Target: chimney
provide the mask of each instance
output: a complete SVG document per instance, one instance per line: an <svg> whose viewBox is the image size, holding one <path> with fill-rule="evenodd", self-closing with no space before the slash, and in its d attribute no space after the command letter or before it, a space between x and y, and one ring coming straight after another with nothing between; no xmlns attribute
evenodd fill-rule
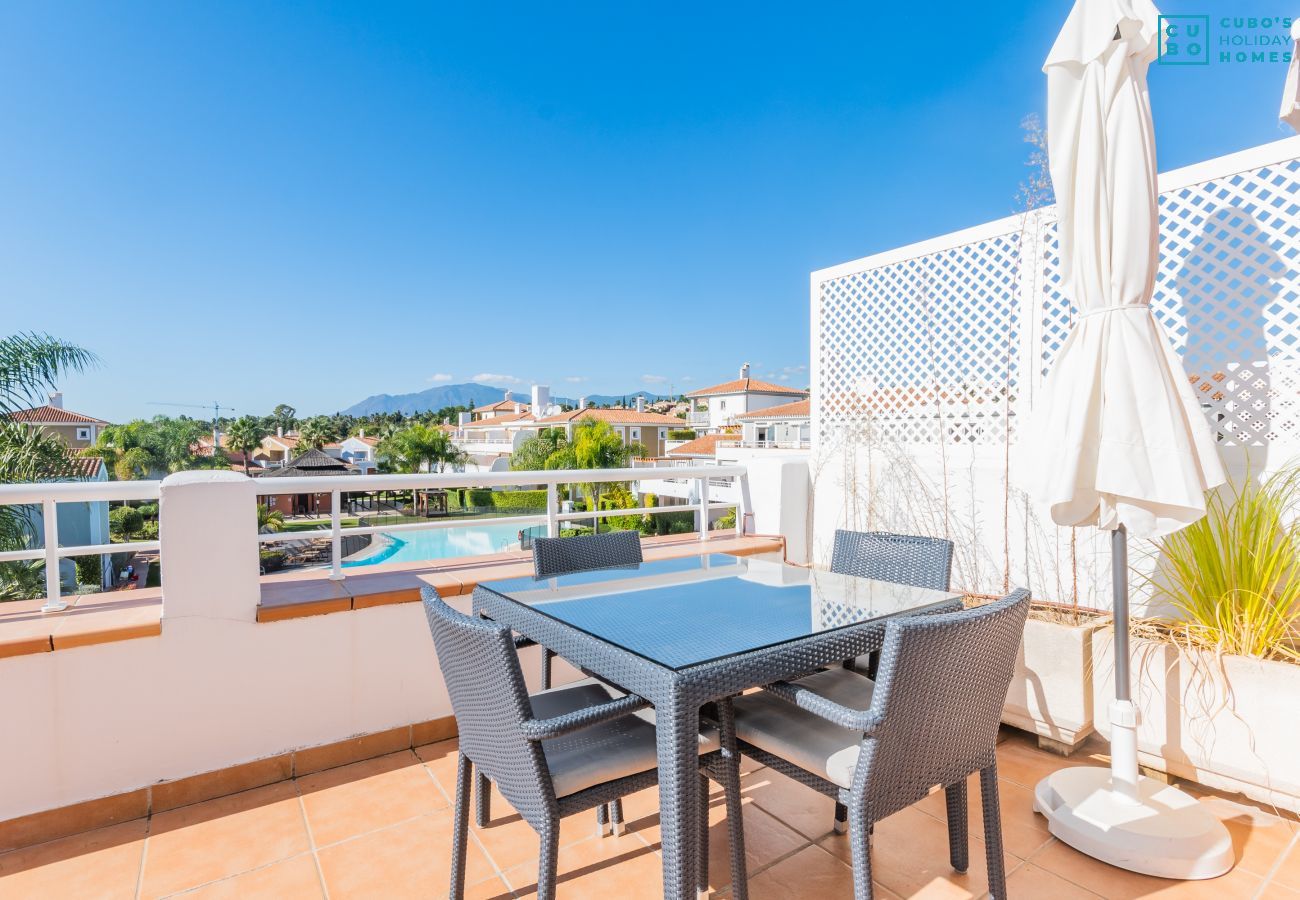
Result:
<svg viewBox="0 0 1300 900"><path fill-rule="evenodd" d="M63 408L63 395L61 391L53 391L48 396L48 405L54 408L61 409Z"/></svg>
<svg viewBox="0 0 1300 900"><path fill-rule="evenodd" d="M646 397L643 395L638 394L636 397L635 408L638 413L645 413Z"/></svg>
<svg viewBox="0 0 1300 900"><path fill-rule="evenodd" d="M531 391L531 399L532 413L534 417L540 417L546 415L551 404L549 392L549 386L541 385L533 385Z"/></svg>
<svg viewBox="0 0 1300 900"><path fill-rule="evenodd" d="M282 438L284 435L284 429L282 425L279 425L276 430L277 436Z"/></svg>
<svg viewBox="0 0 1300 900"><path fill-rule="evenodd" d="M470 412L460 412L458 416L458 426L463 427L470 423L472 416Z"/></svg>
<svg viewBox="0 0 1300 900"><path fill-rule="evenodd" d="M363 427L359 429L359 436L360 438L364 438L366 436L364 427Z"/></svg>
<svg viewBox="0 0 1300 900"><path fill-rule="evenodd" d="M522 404L515 401L513 410L516 415L520 414L522 411Z"/></svg>
<svg viewBox="0 0 1300 900"><path fill-rule="evenodd" d="M504 398L503 398L505 402L510 402L512 399L512 392L507 389L504 393Z"/></svg>
<svg viewBox="0 0 1300 900"><path fill-rule="evenodd" d="M584 396L579 399L577 407L580 410L587 408L587 398Z"/></svg>
<svg viewBox="0 0 1300 900"><path fill-rule="evenodd" d="M750 364L747 362L741 366L739 376L740 379L748 379L750 376Z"/></svg>

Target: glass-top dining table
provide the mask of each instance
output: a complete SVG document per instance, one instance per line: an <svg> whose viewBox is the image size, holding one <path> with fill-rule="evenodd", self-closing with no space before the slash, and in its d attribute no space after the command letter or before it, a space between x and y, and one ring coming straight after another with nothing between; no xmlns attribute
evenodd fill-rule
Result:
<svg viewBox="0 0 1300 900"><path fill-rule="evenodd" d="M473 612L502 623L584 670L648 700L655 707L665 898L694 898L698 864L692 812L697 801L698 737L701 706L777 680L793 678L878 648L884 624L890 617L960 609L961 594L899 585L789 565L774 560L720 555L702 555L538 579L530 576L482 583L473 592Z"/></svg>

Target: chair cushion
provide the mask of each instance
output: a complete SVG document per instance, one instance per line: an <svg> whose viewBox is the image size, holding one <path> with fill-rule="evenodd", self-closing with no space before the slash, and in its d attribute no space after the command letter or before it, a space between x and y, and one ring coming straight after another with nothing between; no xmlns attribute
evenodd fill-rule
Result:
<svg viewBox="0 0 1300 900"><path fill-rule="evenodd" d="M557 797L564 797L603 783L657 768L656 728L653 709L646 709L637 713L576 731L562 737L543 741L542 745ZM596 679L592 678L530 696L535 717L550 718L623 696L622 692ZM721 744L716 729L705 727L701 729L699 744L701 754L717 750Z"/></svg>
<svg viewBox="0 0 1300 900"><path fill-rule="evenodd" d="M835 725L766 692L756 692L733 700L737 735L739 739L846 789L850 787L863 737L862 733ZM867 710L871 703L874 683L860 673L836 667L793 682L837 703L856 710Z"/></svg>

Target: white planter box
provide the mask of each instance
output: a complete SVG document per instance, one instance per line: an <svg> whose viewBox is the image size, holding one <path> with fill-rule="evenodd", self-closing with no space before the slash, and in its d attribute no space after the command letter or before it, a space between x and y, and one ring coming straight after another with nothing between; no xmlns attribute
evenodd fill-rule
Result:
<svg viewBox="0 0 1300 900"><path fill-rule="evenodd" d="M1003 710L1002 722L1033 733L1065 750L1072 749L1094 730L1093 714L1092 639L1099 626L1092 624L1073 626L1032 619L1026 622L1025 636Z"/></svg>
<svg viewBox="0 0 1300 900"><path fill-rule="evenodd" d="M1162 642L1134 640L1131 648L1133 696L1141 715L1138 734L1140 759L1145 765L1218 789L1240 792L1255 800L1300 813L1300 665L1185 650ZM1113 634L1109 629L1097 633L1094 640L1094 695L1103 699L1113 695L1114 661ZM1102 714L1096 726L1109 737L1109 725Z"/></svg>

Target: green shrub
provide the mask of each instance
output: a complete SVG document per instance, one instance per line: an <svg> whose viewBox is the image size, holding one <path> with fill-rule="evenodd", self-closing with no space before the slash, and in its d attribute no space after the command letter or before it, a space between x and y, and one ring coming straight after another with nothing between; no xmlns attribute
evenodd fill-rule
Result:
<svg viewBox="0 0 1300 900"><path fill-rule="evenodd" d="M667 436L668 440L692 440L696 438L697 434L693 429L672 429L668 431Z"/></svg>
<svg viewBox="0 0 1300 900"><path fill-rule="evenodd" d="M137 509L127 506L122 506L110 510L109 515L110 532L112 536L121 540L129 539L143 530L143 518Z"/></svg>
<svg viewBox="0 0 1300 900"><path fill-rule="evenodd" d="M157 520L159 513L159 506L157 502L140 504L137 508L143 518L147 520Z"/></svg>
<svg viewBox="0 0 1300 900"><path fill-rule="evenodd" d="M286 552L279 550L264 550L260 551L259 555L261 568L264 573L274 572L283 567L286 557Z"/></svg>
<svg viewBox="0 0 1300 900"><path fill-rule="evenodd" d="M161 574L160 561L156 559L150 563L145 579L145 587L153 588L154 587L161 587Z"/></svg>
<svg viewBox="0 0 1300 900"><path fill-rule="evenodd" d="M736 511L733 509L712 523L712 530L734 530L736 526Z"/></svg>
<svg viewBox="0 0 1300 900"><path fill-rule="evenodd" d="M671 523L667 534L682 534L691 532L694 527L693 522L682 521L678 520Z"/></svg>
<svg viewBox="0 0 1300 900"><path fill-rule="evenodd" d="M80 556L74 558L78 584L99 587L103 585L101 557L96 555Z"/></svg>
<svg viewBox="0 0 1300 900"><path fill-rule="evenodd" d="M448 511L465 510L488 510L500 512L528 512L544 510L546 502L546 490L496 491L485 489L467 489L465 490L449 490L448 495Z"/></svg>

